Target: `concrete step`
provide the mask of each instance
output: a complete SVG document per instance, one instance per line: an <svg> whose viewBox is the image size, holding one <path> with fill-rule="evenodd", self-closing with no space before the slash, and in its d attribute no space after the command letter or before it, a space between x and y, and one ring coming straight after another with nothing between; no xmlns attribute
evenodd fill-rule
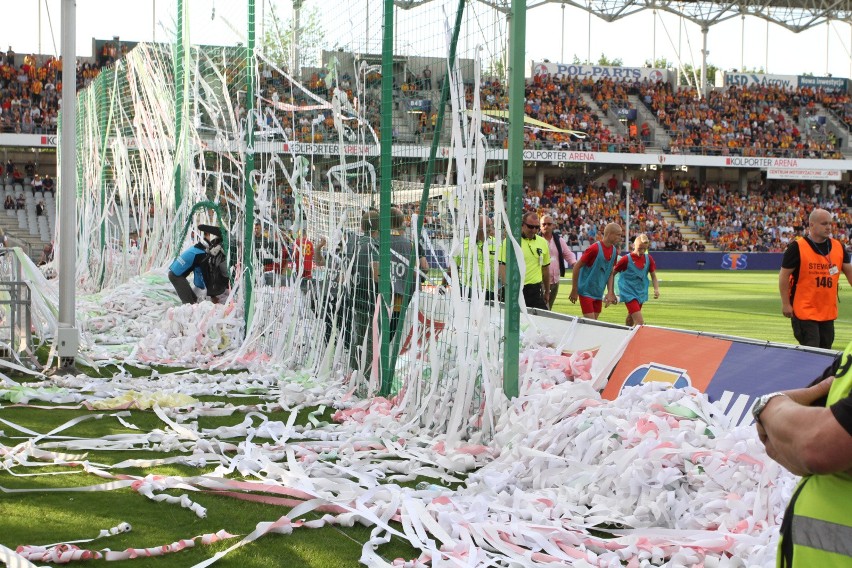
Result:
<svg viewBox="0 0 852 568"><path fill-rule="evenodd" d="M587 106L591 109L593 113L597 115L602 125L609 129L611 131L623 135L627 135L627 128L617 120L615 120L601 109L590 93L584 92L580 92L580 97Z"/></svg>
<svg viewBox="0 0 852 568"><path fill-rule="evenodd" d="M682 223L679 218L660 203L649 203L652 209L659 213L668 224L677 227L686 241L695 241L704 244L706 251L719 251L718 247L710 243L698 232L694 229Z"/></svg>
<svg viewBox="0 0 852 568"><path fill-rule="evenodd" d="M18 227L17 218L0 215L0 227L8 237L10 247L19 246L32 259L37 262L41 257L45 243L38 235L30 235L28 231Z"/></svg>
<svg viewBox="0 0 852 568"><path fill-rule="evenodd" d="M670 146L671 142L671 138L666 131L660 124L656 117L645 105L640 99L638 95L628 95L628 99L637 111L638 123L647 122L652 130L652 143L651 145L662 148Z"/></svg>

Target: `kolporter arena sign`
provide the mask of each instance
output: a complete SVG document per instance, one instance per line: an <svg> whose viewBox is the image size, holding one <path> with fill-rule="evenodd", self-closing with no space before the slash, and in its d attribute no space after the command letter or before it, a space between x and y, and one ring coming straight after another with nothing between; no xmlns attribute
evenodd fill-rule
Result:
<svg viewBox="0 0 852 568"><path fill-rule="evenodd" d="M687 154L643 154L551 149L525 149L522 154L524 162L563 163L586 163L643 166L730 168L764 169L772 179L809 180L840 180L844 171L852 170L852 160L842 159L834 160L826 159L728 156L707 156ZM379 157L379 145L370 144L307 143L261 140L255 141L254 150L259 152L330 156L338 156L341 152L351 155ZM56 147L57 136L0 134L0 145L11 146L37 146ZM395 144L392 148L392 157L425 159L429 157L430 147L421 145L405 145ZM210 151L237 151L246 144L240 141L208 140L204 149ZM508 150L501 148L490 148L485 151L487 160L508 160ZM448 159L451 154L450 146L438 146L437 153L438 159ZM135 139L129 138L124 140L128 148L133 149L137 147Z"/></svg>

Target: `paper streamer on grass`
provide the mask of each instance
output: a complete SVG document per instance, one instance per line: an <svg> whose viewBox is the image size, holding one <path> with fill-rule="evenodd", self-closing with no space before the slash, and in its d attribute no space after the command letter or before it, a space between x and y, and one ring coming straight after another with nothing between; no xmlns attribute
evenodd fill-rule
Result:
<svg viewBox="0 0 852 568"><path fill-rule="evenodd" d="M195 547L198 543L205 545L232 538L236 536L222 530L215 533L210 533L186 539L182 539L171 543L155 547L141 548L131 548L113 551L109 549L97 550L82 549L73 544L67 543L44 547L31 545L18 547L16 555L28 563L20 565L25 567L34 566L30 561L63 564L72 562L97 560L116 561L129 560L139 558L158 557Z"/></svg>
<svg viewBox="0 0 852 568"><path fill-rule="evenodd" d="M122 522L115 526L108 529L101 529L98 535L92 538L66 541L43 545L41 546L44 548L49 548L64 544L76 544L92 542L99 539L106 538L120 534L130 532L132 529L130 523Z"/></svg>
<svg viewBox="0 0 852 568"><path fill-rule="evenodd" d="M250 482L202 476L191 478L149 478L140 485L151 498L165 489L185 488L196 492L194 499L174 497L165 501L189 507L203 506L204 492L284 505L326 510L322 524L362 519L380 528L392 518L401 523L400 535L425 553L421 561L440 558L464 566L482 565L502 558L531 565L582 560L593 565L649 561L678 562L695 559L707 563L726 556L768 566L773 560L778 518L795 479L766 457L751 428L734 428L700 393L651 385L630 389L615 402L603 401L590 386L591 381L571 382L573 371L584 377L582 354L558 369L552 350L527 350L528 372L519 397L497 424L495 441L489 445L465 444L419 434L415 426L397 423L385 407L355 403L342 417L344 424L296 427L292 412L285 423L264 419L263 413L252 409L238 428L193 429L203 450L239 438L234 456L218 456L231 472L249 472L260 479ZM477 469L457 491L437 485L420 491L399 487L392 480L408 478L412 470L435 478L462 479L471 469ZM298 519L291 513L286 516L294 521L259 526L251 540L273 531L286 530ZM604 540L589 531L601 525L610 526L617 538ZM117 480L81 490L109 490L134 482ZM365 548L364 560L381 565L374 552ZM263 439L286 442L286 448L259 444ZM80 440L52 440L51 445L80 444ZM379 529L374 544L387 536L388 527ZM43 445L51 438L36 434Z"/></svg>

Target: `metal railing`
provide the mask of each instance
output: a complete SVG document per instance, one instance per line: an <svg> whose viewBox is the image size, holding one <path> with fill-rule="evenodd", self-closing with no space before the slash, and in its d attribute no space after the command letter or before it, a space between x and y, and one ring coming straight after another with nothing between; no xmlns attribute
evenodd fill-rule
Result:
<svg viewBox="0 0 852 568"><path fill-rule="evenodd" d="M22 268L19 260L11 249L0 249L0 358L20 362L22 354L28 357L33 357L31 298L31 291L29 285L22 279Z"/></svg>

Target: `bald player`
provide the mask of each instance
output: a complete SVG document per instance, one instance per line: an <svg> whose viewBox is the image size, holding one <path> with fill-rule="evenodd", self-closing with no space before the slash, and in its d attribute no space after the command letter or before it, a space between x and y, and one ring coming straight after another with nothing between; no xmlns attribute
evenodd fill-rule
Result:
<svg viewBox="0 0 852 568"><path fill-rule="evenodd" d="M579 298L583 316L590 319L598 319L605 300L607 306L617 302L609 277L618 258L616 246L621 239L623 234L621 226L616 223L610 223L605 226L602 240L594 243L585 250L580 259L573 267L572 278L572 288L568 299L575 304ZM604 299L604 292L608 287L607 293Z"/></svg>

